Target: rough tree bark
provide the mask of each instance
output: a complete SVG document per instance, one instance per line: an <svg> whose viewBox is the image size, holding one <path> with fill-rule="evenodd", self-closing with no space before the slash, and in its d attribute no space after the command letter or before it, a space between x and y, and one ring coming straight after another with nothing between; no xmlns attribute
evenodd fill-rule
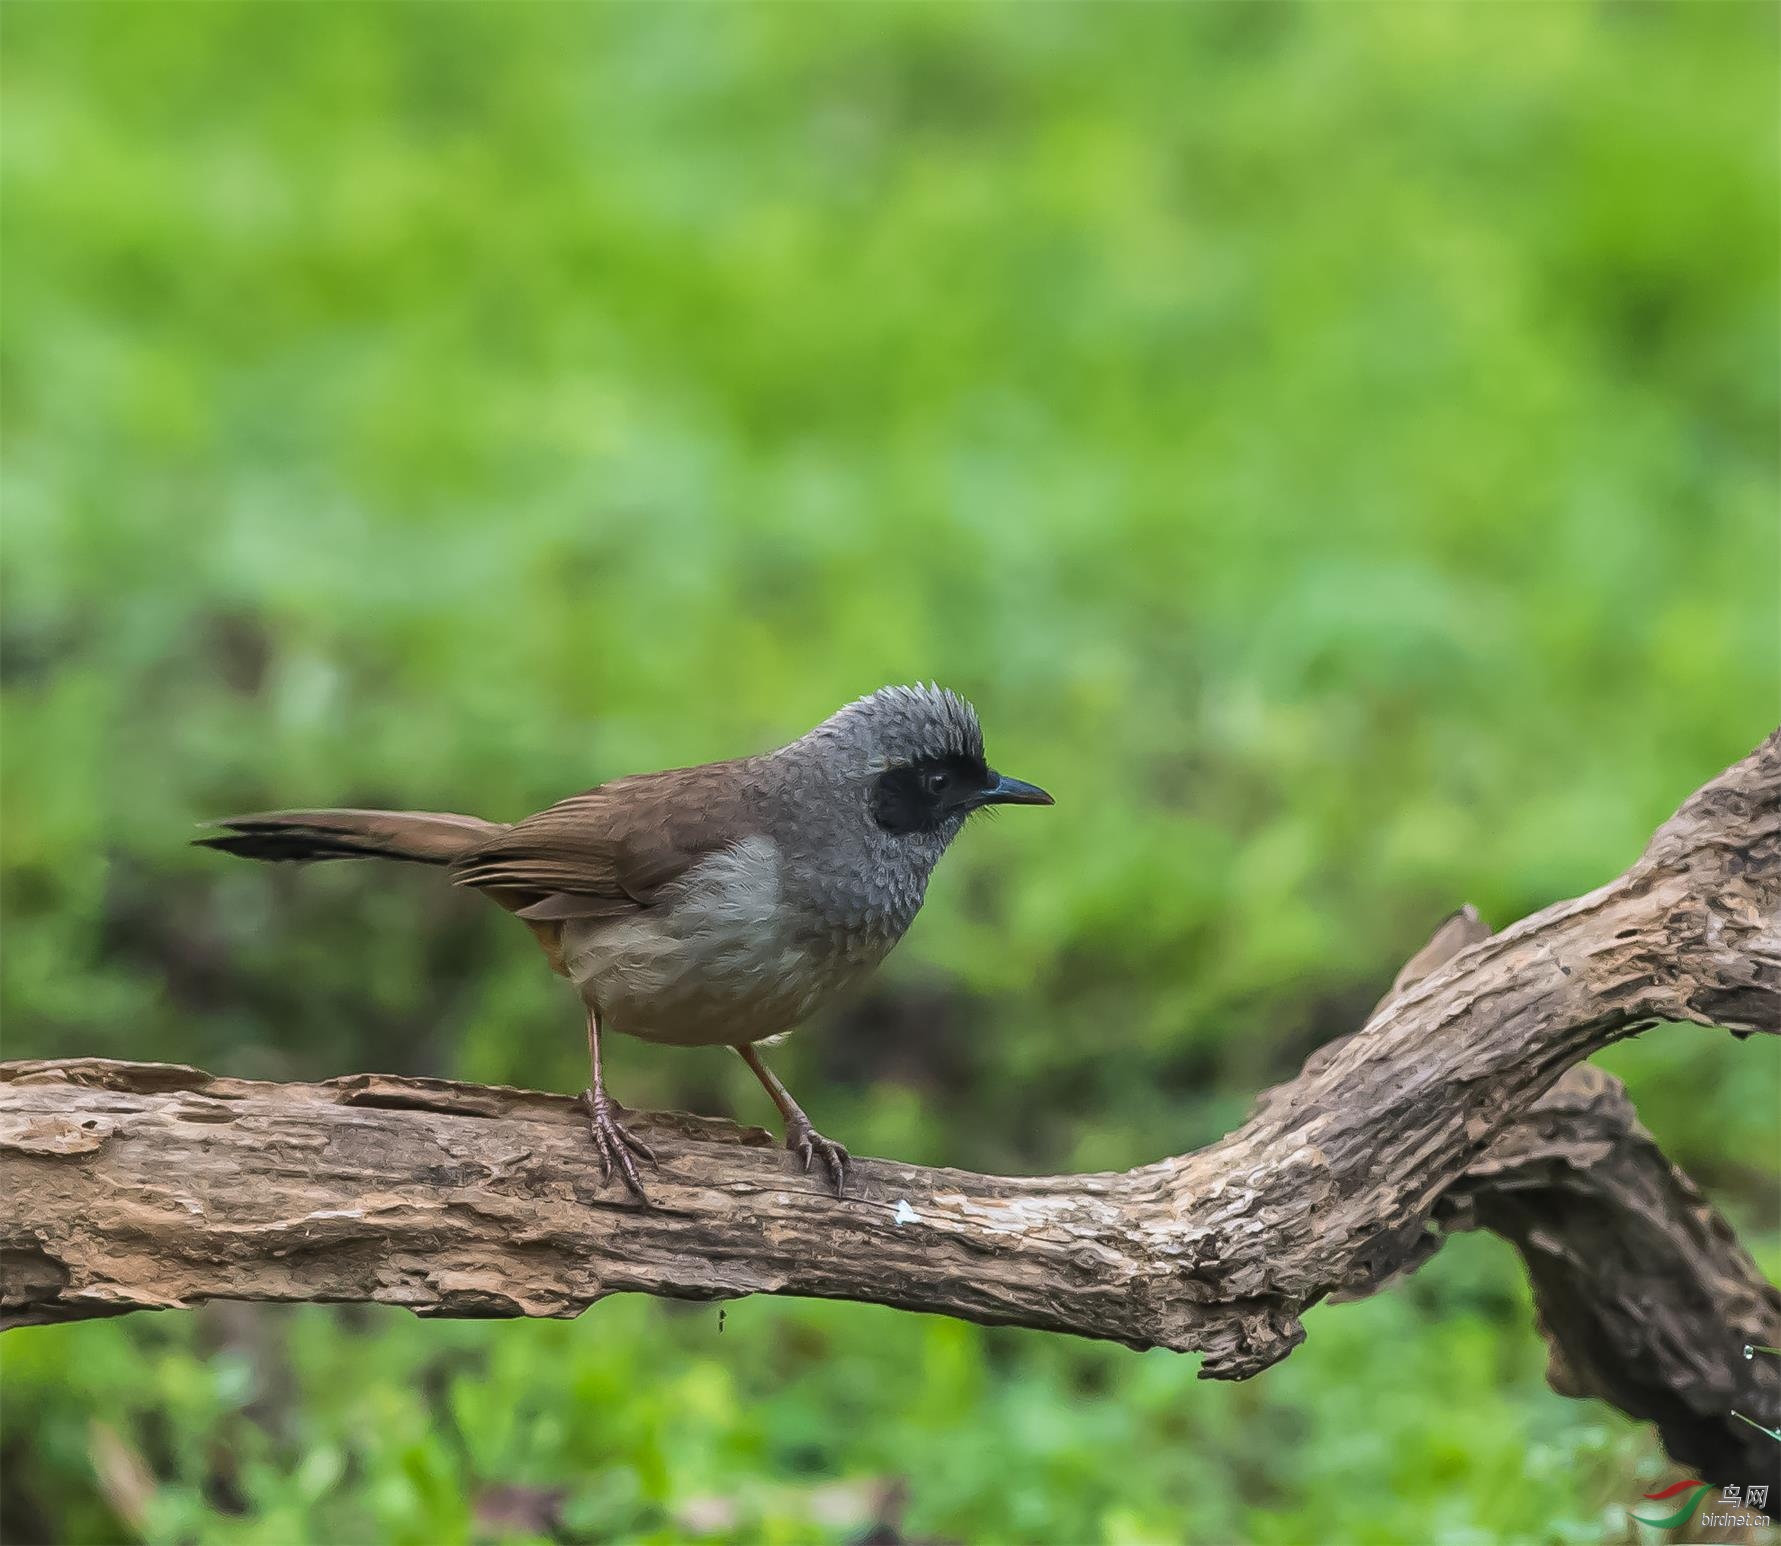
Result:
<svg viewBox="0 0 1781 1546"><path fill-rule="evenodd" d="M1781 1446L1746 1419L1781 1411L1781 1366L1754 1362L1754 1345L1776 1346L1770 1332L1781 1324L1781 1292L1765 1280L1724 1220L1642 1126L1620 1080L1582 1063L1566 1071L1532 1106L1515 1118L1436 1202L1433 1224L1398 1271L1407 1274L1433 1255L1448 1232L1485 1228L1514 1243L1528 1268L1540 1330L1548 1343L1548 1381L1562 1395L1601 1399L1656 1426L1671 1458L1718 1481L1763 1479L1781 1462ZM1451 917L1403 970L1380 1008L1491 931L1469 906ZM1382 1279L1331 1297L1338 1301L1373 1293L1394 1279ZM1337 1041L1319 1050L1312 1062L1335 1056Z"/></svg>
<svg viewBox="0 0 1781 1546"><path fill-rule="evenodd" d="M1587 896L1552 906L1493 936L1463 914L1420 954L1362 1030L1316 1054L1293 1081L1266 1092L1243 1127L1207 1148L1123 1173L1016 1179L861 1160L839 1202L759 1130L669 1113L637 1118L661 1159L648 1210L597 1178L580 1116L565 1097L372 1074L294 1086L215 1077L187 1067L85 1060L0 1065L0 1292L7 1324L43 1323L221 1298L383 1302L438 1316L571 1316L616 1290L711 1300L765 1292L844 1298L1202 1353L1204 1376L1243 1379L1282 1359L1303 1339L1300 1312L1328 1296L1361 1294L1426 1257L1441 1228L1488 1227L1512 1239L1526 1256L1560 1388L1598 1395L1659 1424L1675 1458L1710 1475L1743 1480L1766 1438L1726 1414L1731 1406L1773 1428L1781 1418L1781 1367L1742 1348L1781 1342L1781 1303L1722 1221L1642 1131L1617 1084L1587 1070L1561 1078L1594 1051L1661 1020L1781 1032L1781 731L1686 802L1624 875Z"/></svg>

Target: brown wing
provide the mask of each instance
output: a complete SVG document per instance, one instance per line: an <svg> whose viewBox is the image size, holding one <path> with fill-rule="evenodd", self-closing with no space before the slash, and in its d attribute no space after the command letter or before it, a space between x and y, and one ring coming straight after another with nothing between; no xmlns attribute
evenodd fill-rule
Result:
<svg viewBox="0 0 1781 1546"><path fill-rule="evenodd" d="M662 890L702 857L736 844L757 830L756 803L744 763L721 763L617 779L551 806L459 856L450 870L455 884L482 889L527 920L614 916L652 906Z"/></svg>

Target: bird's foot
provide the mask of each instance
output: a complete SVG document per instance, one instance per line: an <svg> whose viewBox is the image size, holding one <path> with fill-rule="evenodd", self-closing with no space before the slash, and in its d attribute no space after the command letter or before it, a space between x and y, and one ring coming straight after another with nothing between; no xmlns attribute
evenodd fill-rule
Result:
<svg viewBox="0 0 1781 1546"><path fill-rule="evenodd" d="M590 1128L600 1159L603 1184L609 1184L614 1166L618 1168L631 1192L645 1205L649 1204L633 1155L642 1158L654 1168L659 1168L653 1151L619 1122L617 1115L623 1108L602 1093L584 1090L578 1100L590 1117Z"/></svg>
<svg viewBox="0 0 1781 1546"><path fill-rule="evenodd" d="M845 1198L846 1167L850 1157L846 1148L818 1134L807 1118L800 1116L788 1124L785 1146L790 1152L801 1157L804 1171L809 1172L814 1158L820 1157L824 1167L833 1181L837 1198Z"/></svg>

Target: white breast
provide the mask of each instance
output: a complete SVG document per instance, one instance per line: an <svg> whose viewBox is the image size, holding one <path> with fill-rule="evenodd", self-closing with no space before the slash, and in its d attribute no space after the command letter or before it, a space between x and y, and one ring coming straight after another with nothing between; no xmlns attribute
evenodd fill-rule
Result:
<svg viewBox="0 0 1781 1546"><path fill-rule="evenodd" d="M793 1028L826 1000L874 968L894 943L894 937L843 936L802 926L785 906L779 849L769 838L757 835L694 866L668 897L631 919L575 921L564 926L563 955L569 974L605 1029L664 1043L703 1045L749 1042Z"/></svg>

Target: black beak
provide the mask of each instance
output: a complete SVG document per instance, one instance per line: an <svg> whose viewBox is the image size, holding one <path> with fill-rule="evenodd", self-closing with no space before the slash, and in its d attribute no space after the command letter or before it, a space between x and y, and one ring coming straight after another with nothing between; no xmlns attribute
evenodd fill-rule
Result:
<svg viewBox="0 0 1781 1546"><path fill-rule="evenodd" d="M982 805L999 804L1050 805L1055 803L1052 796L1040 787L1011 777L992 773L993 783L984 790L977 802Z"/></svg>

